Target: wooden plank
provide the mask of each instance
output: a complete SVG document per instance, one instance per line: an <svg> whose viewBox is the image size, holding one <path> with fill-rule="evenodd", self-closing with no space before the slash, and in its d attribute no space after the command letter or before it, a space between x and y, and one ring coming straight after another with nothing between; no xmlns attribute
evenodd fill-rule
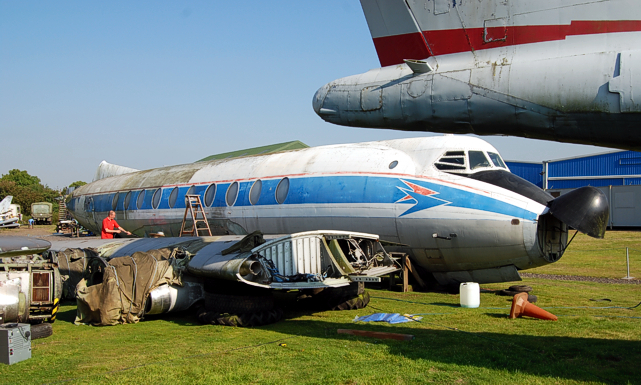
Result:
<svg viewBox="0 0 641 385"><path fill-rule="evenodd" d="M350 329L337 329L338 334L347 334L359 336L375 338L382 339L390 339L406 341L412 340L415 338L414 335L384 332L379 332L369 331Z"/></svg>

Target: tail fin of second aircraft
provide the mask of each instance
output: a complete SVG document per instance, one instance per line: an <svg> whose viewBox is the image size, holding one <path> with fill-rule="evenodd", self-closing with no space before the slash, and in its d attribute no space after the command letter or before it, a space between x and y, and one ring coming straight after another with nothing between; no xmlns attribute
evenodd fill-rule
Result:
<svg viewBox="0 0 641 385"><path fill-rule="evenodd" d="M421 29L411 9L405 0L360 0L380 62L383 67L402 63L404 59L424 59L432 55Z"/></svg>

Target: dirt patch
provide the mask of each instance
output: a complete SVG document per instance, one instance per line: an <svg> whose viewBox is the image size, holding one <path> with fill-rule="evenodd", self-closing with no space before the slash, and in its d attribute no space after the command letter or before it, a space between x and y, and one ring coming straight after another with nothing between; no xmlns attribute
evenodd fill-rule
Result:
<svg viewBox="0 0 641 385"><path fill-rule="evenodd" d="M52 240L59 239L62 237L71 238L70 233L62 234L55 234L56 229L56 225L35 225L33 229L29 229L28 225L24 225L19 228L0 229L0 237L22 236L27 237L33 237L42 239L47 240ZM96 236L90 237L81 237L84 238L100 238Z"/></svg>

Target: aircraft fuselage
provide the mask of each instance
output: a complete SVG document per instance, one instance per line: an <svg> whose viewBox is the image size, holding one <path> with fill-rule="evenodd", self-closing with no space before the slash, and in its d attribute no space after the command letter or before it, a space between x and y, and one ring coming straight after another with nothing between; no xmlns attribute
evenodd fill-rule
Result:
<svg viewBox="0 0 641 385"><path fill-rule="evenodd" d="M562 256L567 240L567 226L549 214L546 204L553 199L537 187L509 173L495 148L482 140L468 137L445 136L317 147L273 154L196 163L128 173L99 180L81 187L73 192L68 207L81 224L95 232L100 232L101 223L110 210L115 210L120 225L140 237L161 231L167 236L178 236L185 211L185 194L200 194L209 224L214 234L244 234L257 230L271 235L325 229L368 232L379 235L381 239L406 245L396 247L407 252L423 269L433 273L442 282L474 280L480 282L518 280L517 269L527 269L555 261ZM517 187L510 189L474 178L482 171L508 180Z"/></svg>

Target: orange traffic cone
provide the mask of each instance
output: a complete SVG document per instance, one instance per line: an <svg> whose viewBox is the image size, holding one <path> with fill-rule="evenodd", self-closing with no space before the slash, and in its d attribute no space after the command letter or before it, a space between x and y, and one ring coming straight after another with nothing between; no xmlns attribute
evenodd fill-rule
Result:
<svg viewBox="0 0 641 385"><path fill-rule="evenodd" d="M532 304L527 300L528 296L528 293L520 293L514 296L510 313L509 318L512 319L523 316L523 315L540 319L545 320L551 320L555 321L559 319L554 315L542 309L537 306Z"/></svg>

